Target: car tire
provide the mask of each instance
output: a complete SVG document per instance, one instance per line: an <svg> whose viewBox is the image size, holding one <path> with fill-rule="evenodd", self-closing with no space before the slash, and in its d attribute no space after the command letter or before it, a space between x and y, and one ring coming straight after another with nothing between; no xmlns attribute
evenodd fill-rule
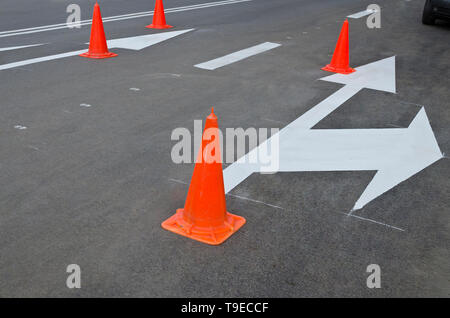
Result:
<svg viewBox="0 0 450 318"><path fill-rule="evenodd" d="M431 25L435 24L435 18L432 13L432 9L431 2L430 0L427 0L424 7L422 18L422 23L427 25Z"/></svg>

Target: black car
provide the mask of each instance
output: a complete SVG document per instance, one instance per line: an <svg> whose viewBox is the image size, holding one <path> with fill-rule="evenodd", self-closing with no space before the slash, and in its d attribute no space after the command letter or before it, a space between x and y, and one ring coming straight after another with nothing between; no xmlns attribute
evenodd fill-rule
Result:
<svg viewBox="0 0 450 318"><path fill-rule="evenodd" d="M450 0L426 0L424 9L422 19L423 24L427 24L429 25L434 24L436 19L443 19L450 20Z"/></svg>

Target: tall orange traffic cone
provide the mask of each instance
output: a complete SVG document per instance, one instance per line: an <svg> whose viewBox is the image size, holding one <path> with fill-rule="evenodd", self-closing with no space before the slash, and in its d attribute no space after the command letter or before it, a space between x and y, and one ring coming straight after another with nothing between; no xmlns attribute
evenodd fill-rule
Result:
<svg viewBox="0 0 450 318"><path fill-rule="evenodd" d="M321 69L323 70L338 73L345 74L349 74L356 71L349 66L349 37L348 20L346 19L342 27L340 34L331 62L326 66Z"/></svg>
<svg viewBox="0 0 450 318"><path fill-rule="evenodd" d="M223 242L245 224L246 220L242 217L234 215L226 211L226 205L223 176L221 161L214 158L221 158L220 153L220 144L218 130L218 123L217 118L212 110L211 114L207 117L205 125L205 130L203 134L202 143L194 170L184 207L184 209L178 209L174 215L162 223L162 227L165 229L201 242L213 245L217 245ZM211 141L205 140L211 135L215 138ZM214 152L213 156L207 153Z"/></svg>
<svg viewBox="0 0 450 318"><path fill-rule="evenodd" d="M146 26L147 28L162 29L172 28L172 26L166 24L165 14L162 0L156 0L153 18L153 21L151 25Z"/></svg>
<svg viewBox="0 0 450 318"><path fill-rule="evenodd" d="M108 51L106 39L101 15L100 8L97 2L94 7L94 11L92 21L91 33L89 47L89 51L80 55L80 56L90 58L100 59L114 57L118 55Z"/></svg>

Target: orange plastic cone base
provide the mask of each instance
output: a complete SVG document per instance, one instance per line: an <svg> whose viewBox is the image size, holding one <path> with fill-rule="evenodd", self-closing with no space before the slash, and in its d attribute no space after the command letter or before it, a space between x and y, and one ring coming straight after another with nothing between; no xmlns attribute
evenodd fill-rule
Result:
<svg viewBox="0 0 450 318"><path fill-rule="evenodd" d="M226 212L225 221L222 226L214 227L201 227L185 221L184 213L184 209L178 209L175 215L174 215L162 223L162 227L165 229L180 235L211 245L218 245L222 243L243 226L247 221L242 217Z"/></svg>
<svg viewBox="0 0 450 318"><path fill-rule="evenodd" d="M116 54L111 52L103 53L91 53L87 52L79 55L79 56L89 58L98 59L102 59L114 57L119 56Z"/></svg>
<svg viewBox="0 0 450 318"><path fill-rule="evenodd" d="M174 27L166 24L164 25L156 25L152 24L147 26L146 27L146 28L157 29L165 29L172 28Z"/></svg>
<svg viewBox="0 0 450 318"><path fill-rule="evenodd" d="M345 74L349 74L355 72L356 70L350 67L346 68L338 68L334 67L330 64L329 64L324 67L320 69L331 72Z"/></svg>
<svg viewBox="0 0 450 318"><path fill-rule="evenodd" d="M166 29L174 27L167 24L166 23L165 14L162 0L156 0L155 5L153 20L151 25L146 26L146 28L159 29Z"/></svg>
<svg viewBox="0 0 450 318"><path fill-rule="evenodd" d="M94 11L92 21L91 33L88 52L80 54L80 56L88 58L99 59L109 58L117 56L117 54L108 51L107 43L104 30L100 9L100 8L97 2L94 6Z"/></svg>
<svg viewBox="0 0 450 318"><path fill-rule="evenodd" d="M345 74L349 74L357 71L349 66L349 33L348 20L345 20L342 27L333 55L332 59L330 63L321 69L323 70L336 73Z"/></svg>

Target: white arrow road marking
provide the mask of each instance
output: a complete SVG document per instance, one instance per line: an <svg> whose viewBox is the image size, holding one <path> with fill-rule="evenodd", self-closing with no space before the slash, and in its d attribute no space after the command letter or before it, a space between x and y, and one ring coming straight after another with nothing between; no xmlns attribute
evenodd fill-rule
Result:
<svg viewBox="0 0 450 318"><path fill-rule="evenodd" d="M343 84L346 85L312 108L296 120L288 125L287 127L306 129L310 129L353 96L358 93L361 89L366 88L394 93L396 92L395 71L395 56L356 68L357 72L348 75L338 74L331 75L323 78L321 80Z"/></svg>
<svg viewBox="0 0 450 318"><path fill-rule="evenodd" d="M214 70L221 67L234 63L247 58L264 52L275 48L280 46L280 44L267 42L261 44L242 50L235 52L219 58L195 65L195 67L204 69L209 70Z"/></svg>
<svg viewBox="0 0 450 318"><path fill-rule="evenodd" d="M365 16L369 15L377 11L375 10L366 10L350 15L346 16L349 18L358 19Z"/></svg>
<svg viewBox="0 0 450 318"><path fill-rule="evenodd" d="M290 171L349 171L374 170L378 171L363 193L354 205L353 210L359 209L377 197L443 157L430 126L424 108L420 110L408 128L392 129L367 129L311 130L311 128L363 88L368 88L395 93L395 56L357 68L357 72L350 75L342 76L338 73L321 79L346 84L345 86L281 130L278 135L279 139L279 169L275 171L270 171L264 166L264 172ZM250 163L249 158L257 158L260 149L270 143L273 136L224 170L225 192L229 192L253 173L262 171L260 163Z"/></svg>
<svg viewBox="0 0 450 318"><path fill-rule="evenodd" d="M353 210L359 209L377 197L443 157L434 135L423 107L416 116L408 128L392 129L350 129L328 130L306 130L302 132L289 129L280 132L280 166L279 171L360 171L374 170L378 171L361 196L354 205Z"/></svg>
<svg viewBox="0 0 450 318"><path fill-rule="evenodd" d="M306 130L311 128L361 90L362 88L370 86L374 89L391 92L395 92L395 56L356 68L357 72L341 77L336 76L342 74L335 74L321 79L323 80L341 83L346 85L315 106L283 129L288 129L289 127ZM259 166L255 164L252 169L248 170L248 166L235 162L224 170L225 191L228 192L248 177L252 173L259 170ZM266 145L263 143L252 151L259 151L258 148ZM242 158L246 160L251 152Z"/></svg>
<svg viewBox="0 0 450 318"><path fill-rule="evenodd" d="M38 44L28 45L20 46L10 47L0 48L0 52L14 50L25 48L35 47L37 46L41 46L46 44L48 43L41 43L43 44Z"/></svg>
<svg viewBox="0 0 450 318"><path fill-rule="evenodd" d="M159 33L126 38L109 40L107 42L109 48L119 48L133 50L141 50L148 47L185 33L195 30L193 29L187 29L185 30L175 31Z"/></svg>
<svg viewBox="0 0 450 318"><path fill-rule="evenodd" d="M392 140L390 146L384 145L385 150L381 149L377 154L380 161L379 169L369 169L378 171L363 193L354 205L353 210L361 209L365 205L377 197L395 186L401 182L409 178L440 159L444 157L437 143L424 108L422 108L407 129L393 129L396 130L403 130L396 140ZM386 156L391 157L390 161L382 162L381 158Z"/></svg>
<svg viewBox="0 0 450 318"><path fill-rule="evenodd" d="M134 50L140 50L164 41L182 34L191 31L195 29L188 29L186 30L176 31L160 33L126 38L111 40L108 41L108 45L110 49L117 48L127 49ZM0 70L5 70L32 64L53 60L55 60L78 55L87 51L86 50L82 50L69 52L48 56L30 59L22 61L10 63L8 64L0 65Z"/></svg>
<svg viewBox="0 0 450 318"><path fill-rule="evenodd" d="M67 28L72 25L79 25L83 26L92 24L92 19L88 19L75 23L63 23L51 25L29 28L14 30L4 31L0 32L0 37L7 37L20 35L34 33L63 29ZM170 13L194 10L213 7L234 4L252 1L253 0L227 0L225 1L221 1L211 2L194 5L171 8L165 9L165 14ZM108 22L125 20L151 16L155 13L152 11L146 11L144 12L140 12L128 14L106 17L102 18L104 23Z"/></svg>

